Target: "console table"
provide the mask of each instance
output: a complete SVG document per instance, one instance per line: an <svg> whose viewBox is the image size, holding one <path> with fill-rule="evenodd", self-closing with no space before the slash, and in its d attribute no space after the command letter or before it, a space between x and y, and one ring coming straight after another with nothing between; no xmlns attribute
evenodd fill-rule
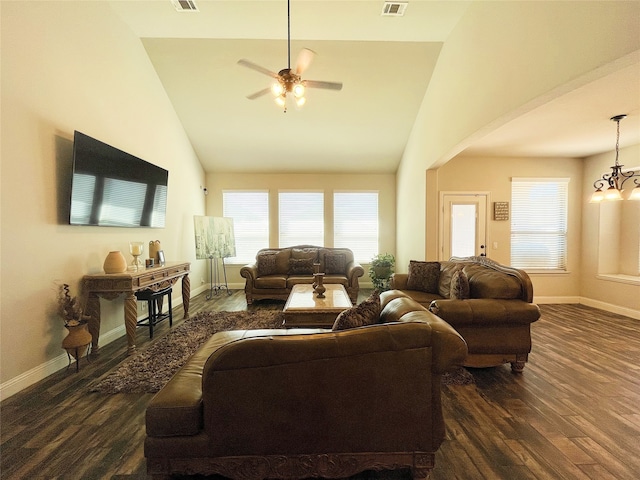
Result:
<svg viewBox="0 0 640 480"><path fill-rule="evenodd" d="M184 312L184 319L188 318L190 295L190 282L189 278L190 262L168 262L164 265L148 268L141 267L138 271L129 270L123 273L107 274L106 273L85 275L82 281L82 292L85 308L85 314L91 317L88 323L89 331L92 336L92 348L91 353L97 355L99 350L98 344L100 329L100 297L109 300L113 300L121 295L125 294L124 317L128 346L128 355L136 354L135 338L137 322L137 303L135 292L142 289L160 290L176 283L178 279L182 277L182 296Z"/></svg>

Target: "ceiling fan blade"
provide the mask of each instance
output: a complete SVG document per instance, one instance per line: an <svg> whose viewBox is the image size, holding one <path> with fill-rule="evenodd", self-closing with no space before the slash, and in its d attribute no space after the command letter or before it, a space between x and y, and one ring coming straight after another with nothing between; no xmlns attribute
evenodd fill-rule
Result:
<svg viewBox="0 0 640 480"><path fill-rule="evenodd" d="M307 88L317 88L335 90L341 90L343 85L341 82L332 82L322 81L308 80L304 80L303 82Z"/></svg>
<svg viewBox="0 0 640 480"><path fill-rule="evenodd" d="M238 64L243 66L254 70L276 79L278 78L278 75L275 73L250 61L245 59L242 59L237 62Z"/></svg>
<svg viewBox="0 0 640 480"><path fill-rule="evenodd" d="M268 87L264 89L247 96L248 99L252 100L260 97L270 92L271 91L271 87Z"/></svg>
<svg viewBox="0 0 640 480"><path fill-rule="evenodd" d="M297 59L296 66L296 75L301 75L308 68L312 61L315 55L315 52L307 48L303 48L300 52Z"/></svg>

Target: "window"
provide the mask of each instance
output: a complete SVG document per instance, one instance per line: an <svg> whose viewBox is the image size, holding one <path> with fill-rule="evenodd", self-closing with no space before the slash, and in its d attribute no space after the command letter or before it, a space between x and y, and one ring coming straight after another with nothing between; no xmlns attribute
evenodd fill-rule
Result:
<svg viewBox="0 0 640 480"><path fill-rule="evenodd" d="M334 247L343 247L351 249L357 262L369 263L372 257L378 254L379 227L378 222L378 192L334 192Z"/></svg>
<svg viewBox="0 0 640 480"><path fill-rule="evenodd" d="M279 247L285 247L308 244L308 245L324 246L324 194L320 192L279 192Z"/></svg>
<svg viewBox="0 0 640 480"><path fill-rule="evenodd" d="M254 260L258 250L269 247L269 208L268 191L223 191L223 216L234 219L234 233L236 241L236 256L228 259L228 263L248 263Z"/></svg>
<svg viewBox="0 0 640 480"><path fill-rule="evenodd" d="M568 179L558 179L512 178L512 185L511 252L511 263L513 267L531 270L551 271L555 270L566 271L567 267L567 219Z"/></svg>

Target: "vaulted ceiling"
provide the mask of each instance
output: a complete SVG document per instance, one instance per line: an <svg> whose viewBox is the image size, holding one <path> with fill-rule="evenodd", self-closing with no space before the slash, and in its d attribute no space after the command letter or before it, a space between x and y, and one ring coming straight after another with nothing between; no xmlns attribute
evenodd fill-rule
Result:
<svg viewBox="0 0 640 480"><path fill-rule="evenodd" d="M403 17L381 16L384 1L328 1L292 0L290 14L291 50L292 67L301 48L311 49L317 54L303 78L343 82L342 91L308 89L306 105L300 109L290 106L285 114L268 94L252 101L245 97L270 85L270 77L236 64L239 59L247 59L275 72L288 66L287 33L287 4L286 0L238 1L196 1L198 12L177 12L170 0L109 2L142 42L206 172L394 172L399 163L442 47L471 2L411 0ZM614 149L615 125L607 119L622 112L630 115L621 125L621 146L640 143L640 62L568 92L520 116L473 143L464 153L470 155L566 156L581 157Z"/></svg>

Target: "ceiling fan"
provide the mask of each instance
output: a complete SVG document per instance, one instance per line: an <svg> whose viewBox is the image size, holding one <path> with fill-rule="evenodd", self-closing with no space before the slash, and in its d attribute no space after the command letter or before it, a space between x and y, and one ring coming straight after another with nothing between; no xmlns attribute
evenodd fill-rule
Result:
<svg viewBox="0 0 640 480"><path fill-rule="evenodd" d="M333 90L342 90L342 83L312 80L303 80L301 76L309 66L315 54L313 51L305 48L301 50L298 56L295 70L291 69L291 47L290 24L290 1L287 0L288 39L288 66L277 73L270 70L245 59L238 60L238 64L272 77L275 81L271 86L247 96L248 99L252 100L272 92L278 105L284 108L285 114L287 110L286 103L288 93L293 96L297 106L301 107L306 102L305 93L306 88L317 88Z"/></svg>

